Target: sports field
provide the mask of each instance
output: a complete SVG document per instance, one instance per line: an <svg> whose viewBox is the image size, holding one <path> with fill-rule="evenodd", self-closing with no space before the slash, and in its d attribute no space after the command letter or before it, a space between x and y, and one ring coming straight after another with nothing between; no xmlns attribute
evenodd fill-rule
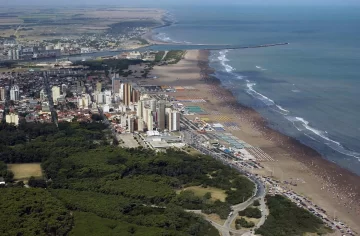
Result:
<svg viewBox="0 0 360 236"><path fill-rule="evenodd" d="M40 163L32 163L30 164L8 164L8 169L12 171L14 174L14 179L17 180L26 180L30 178L31 176L38 177L42 177L42 172L41 168Z"/></svg>

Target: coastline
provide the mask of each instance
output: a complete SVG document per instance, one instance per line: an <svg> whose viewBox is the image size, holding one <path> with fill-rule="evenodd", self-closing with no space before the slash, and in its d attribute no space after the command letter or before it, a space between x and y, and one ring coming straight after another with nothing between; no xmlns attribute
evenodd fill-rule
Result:
<svg viewBox="0 0 360 236"><path fill-rule="evenodd" d="M171 26L171 25L175 22L170 19L168 19L169 12L163 12L161 17L161 24L157 26L152 27L144 34L140 36L143 39L149 42L149 45L147 46L158 45L162 45L171 44L173 43L161 41L159 40L155 40L153 37L153 30Z"/></svg>
<svg viewBox="0 0 360 236"><path fill-rule="evenodd" d="M142 35L141 34L141 38L149 42L149 45L146 46L158 45L162 45L173 44L171 43L160 41L156 41L158 40L153 39L153 29L155 28L151 28L148 32Z"/></svg>
<svg viewBox="0 0 360 236"><path fill-rule="evenodd" d="M202 104L189 104L198 105L206 111L212 110L224 115L231 117L232 121L239 124L241 131L226 131L252 145L260 148L276 161L260 162L265 168L255 173L265 176L272 176L283 181L297 181L297 186L286 185L286 187L311 198L313 202L326 210L329 217L338 216L340 220L344 221L356 231L360 233L360 227L357 223L357 219L360 215L360 207L357 199L360 195L359 181L360 177L353 173L323 158L318 152L294 139L268 127L266 119L253 109L240 104L230 91L222 87L220 80L212 76L214 70L209 67L209 51L188 51L184 59L177 64L164 67L155 67L151 75L157 75L159 79L150 81L152 84L176 86L192 86L197 89L168 95L173 96L203 97L207 102ZM211 120L215 120L219 116L207 115Z"/></svg>

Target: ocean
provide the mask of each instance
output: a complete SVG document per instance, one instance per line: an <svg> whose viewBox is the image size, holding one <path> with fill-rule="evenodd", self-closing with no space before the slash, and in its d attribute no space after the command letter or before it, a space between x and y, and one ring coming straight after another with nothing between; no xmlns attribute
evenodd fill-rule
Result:
<svg viewBox="0 0 360 236"><path fill-rule="evenodd" d="M293 137L316 150L329 160L360 175L360 7L264 7L256 6L204 7L178 7L174 9L168 9L171 17L175 23L168 27L156 29L153 37L159 40L187 44L202 44L248 46L286 42L290 45L273 47L231 50L215 50L211 52L210 66L216 70L215 74L225 87L231 90L241 104L252 107L268 120L269 126L285 134Z"/></svg>

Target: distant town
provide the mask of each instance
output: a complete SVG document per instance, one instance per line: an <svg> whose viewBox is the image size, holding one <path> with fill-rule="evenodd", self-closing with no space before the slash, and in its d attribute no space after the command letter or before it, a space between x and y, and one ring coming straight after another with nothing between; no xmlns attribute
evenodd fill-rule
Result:
<svg viewBox="0 0 360 236"><path fill-rule="evenodd" d="M0 60L18 61L19 60L34 60L48 58L58 58L62 56L68 56L85 54L102 51L111 51L123 49L135 49L150 44L145 40L139 37L149 29L141 27L135 27L132 32L120 37L116 37L111 35L91 35L89 36L85 35L77 39L62 38L58 40L45 41L41 42L19 43L13 38L0 40L1 45L0 48L2 52L0 56Z"/></svg>
<svg viewBox="0 0 360 236"><path fill-rule="evenodd" d="M123 9L105 9L90 11L86 11L85 9L67 10L60 8L53 10L41 10L31 9L23 12L19 11L13 12L11 9L5 10L4 15L0 20L0 61L23 61L62 57L85 54L96 52L108 51L127 50L135 49L151 44L145 39L141 37L147 33L154 27L165 24L167 15L162 11L154 9L141 9L129 10L129 14L125 15ZM109 18L112 14L113 18Z"/></svg>

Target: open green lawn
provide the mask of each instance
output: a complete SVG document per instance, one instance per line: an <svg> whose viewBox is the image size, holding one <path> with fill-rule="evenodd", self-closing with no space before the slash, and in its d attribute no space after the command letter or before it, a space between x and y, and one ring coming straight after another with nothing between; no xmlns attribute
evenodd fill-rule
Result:
<svg viewBox="0 0 360 236"><path fill-rule="evenodd" d="M219 200L223 202L225 202L227 195L224 190L218 188L210 187L205 188L200 186L193 186L182 189L184 190L193 191L195 195L199 197L203 197L207 192L210 192L211 194L211 200L214 201Z"/></svg>

